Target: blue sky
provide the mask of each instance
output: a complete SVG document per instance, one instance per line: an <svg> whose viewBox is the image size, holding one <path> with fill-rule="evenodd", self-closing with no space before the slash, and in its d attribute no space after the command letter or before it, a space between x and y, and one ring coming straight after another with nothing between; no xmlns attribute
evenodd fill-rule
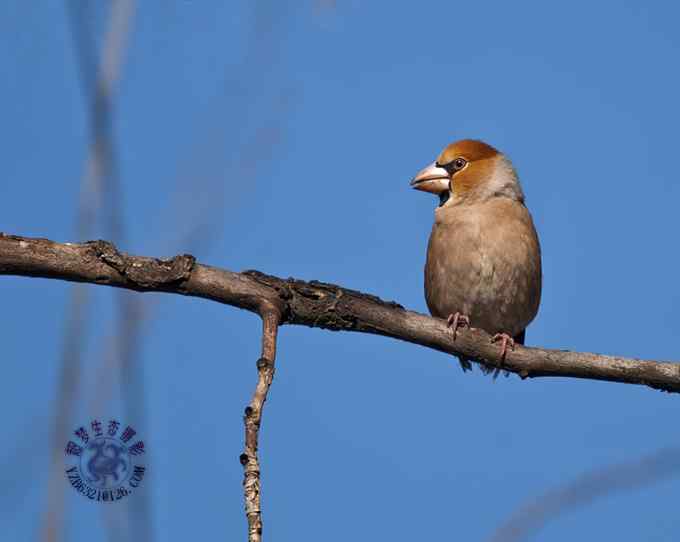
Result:
<svg viewBox="0 0 680 542"><path fill-rule="evenodd" d="M436 200L408 188L408 180L449 142L464 137L482 138L507 153L518 169L543 247L544 289L540 313L527 332L528 345L678 361L679 291L677 133L680 118L678 6L670 2L468 3L429 1L414 3L339 1L335 4L215 1L138 2L113 113L126 233L120 249L160 257L191 250L202 262L232 270L256 269L273 274L333 282L391 299L425 313L421 273ZM264 416L261 441L265 533L267 540L414 540L440 538L484 540L524 502L589 472L677 445L678 398L641 387L561 379L487 379L478 371L463 375L455 359L427 349L378 337L285 326L280 332L278 368ZM127 510L149 503L154 540L245 540L241 483L242 413L255 384L260 326L255 315L204 301L157 294L141 295L147 311L141 350L124 393L138 393L132 408L114 397L93 414L98 375L114 337L117 292L91 286L92 306L79 392L69 429L97 415L118 417L144 428L148 470L143 494L130 497ZM60 2L0 4L0 98L4 104L0 133L0 231L78 242L75 225L81 178L89 142L88 119L66 10ZM49 452L70 283L3 276L2 357L6 372L0 387L4 434L0 531L15 533L12 540L38 540L49 471ZM680 479L669 474L660 484L604 498L551 521L535 540L611 539L663 541L677 538ZM91 503L64 486L66 541L109 540L106 527L125 515ZM101 6L91 20L95 33L103 32L106 12ZM92 237L107 237L103 223Z"/></svg>

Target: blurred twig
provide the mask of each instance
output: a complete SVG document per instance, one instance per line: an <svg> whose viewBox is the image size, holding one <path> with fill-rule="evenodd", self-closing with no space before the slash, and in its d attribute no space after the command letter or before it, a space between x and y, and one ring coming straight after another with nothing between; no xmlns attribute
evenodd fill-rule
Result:
<svg viewBox="0 0 680 542"><path fill-rule="evenodd" d="M290 14L290 3L267 0L252 3L252 25L240 65L225 75L218 94L208 107L205 117L208 124L201 137L196 138L191 150L179 165L172 196L158 223L163 226L162 252L189 251L203 254L221 238L225 221L243 193L258 185L258 173L274 155L276 149L285 139L284 127L290 112L291 93L280 79L271 77L282 59L287 32L292 26L285 23ZM173 235L168 237L166 224L172 224Z"/></svg>
<svg viewBox="0 0 680 542"><path fill-rule="evenodd" d="M257 183L257 170L265 168L277 149L286 138L285 126L290 108L286 95L274 97L275 107L271 117L261 124L249 139L239 146L237 152L228 154L229 162L208 172L181 175L176 185L175 197L168 210L169 217L173 217L175 234L164 242L163 253L169 253L188 251L194 253L206 254L223 235L225 223L229 215L228 209L236 206L246 186L254 187ZM221 141L222 137L215 133L215 139ZM238 182L246 178L248 182Z"/></svg>
<svg viewBox="0 0 680 542"><path fill-rule="evenodd" d="M89 51L96 50L92 29L93 21L85 19L80 11L83 3L76 0L71 5L73 35L78 54L83 92L90 105L89 110L92 143L88 160L95 177L102 180L102 193L107 205L101 207L106 213L104 220L105 229L111 237L124 242L125 234L122 186L113 134L113 119L114 95L121 73L124 56L136 7L134 0L116 0L110 4L109 27L102 46L98 70L94 72ZM137 318L142 309L140 300L121 291L116 297L118 311L116 340L111 350L99 350L100 365L114 368L129 419L134 415L136 428L145 432L144 384L143 379L134 377L137 355L140 348L140 329ZM111 538L120 537L120 533L129 531L131 522L136 535L146 540L151 540L151 512L147 494L142 491L137 497L134 509L130 508L127 502L115 509L106 508L108 530ZM105 396L112 383L99 381L93 397Z"/></svg>
<svg viewBox="0 0 680 542"><path fill-rule="evenodd" d="M78 209L77 235L81 240L91 237L95 229L102 202L106 197L108 217L108 234L118 238L122 238L122 225L117 170L111 132L111 98L120 75L120 69L134 6L134 0L117 0L111 4L110 19L99 62L96 61L96 43L90 22L94 18L93 3L72 1L67 4L83 92L90 102L91 141L81 184L81 197ZM59 540L63 529L64 503L63 490L63 447L69 433L72 411L80 385L81 359L85 341L87 316L89 305L89 291L84 287L79 285L74 288L67 313L60 382L57 391L51 450L51 464L42 534L42 539L51 542Z"/></svg>
<svg viewBox="0 0 680 542"><path fill-rule="evenodd" d="M89 228L93 227L96 213L86 202L94 199L97 203L96 209L104 209L107 213L104 230L114 238L123 240L123 225L118 164L112 131L112 120L113 98L119 80L135 6L134 0L116 0L111 3L108 26L102 47L99 62L94 62L97 45L92 26L94 15L91 3L74 0L69 0L68 5L75 50L78 62L82 91L88 104L91 143L89 147L83 184L89 193L96 195L81 202L80 223ZM101 205L101 199L106 199L106 206Z"/></svg>
<svg viewBox="0 0 680 542"><path fill-rule="evenodd" d="M638 460L595 470L582 475L567 485L548 492L529 502L512 514L510 518L497 529L490 538L489 542L517 542L528 539L542 528L550 521L577 508L585 506L600 498L616 493L631 491L662 481L680 473L680 448L669 448L657 452Z"/></svg>

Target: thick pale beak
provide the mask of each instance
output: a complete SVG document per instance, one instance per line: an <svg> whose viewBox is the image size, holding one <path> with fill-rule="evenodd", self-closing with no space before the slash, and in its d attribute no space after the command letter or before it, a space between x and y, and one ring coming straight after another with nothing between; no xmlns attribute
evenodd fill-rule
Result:
<svg viewBox="0 0 680 542"><path fill-rule="evenodd" d="M435 161L434 162L421 170L410 182L410 186L415 189L438 194L449 190L449 174L445 169L437 166Z"/></svg>

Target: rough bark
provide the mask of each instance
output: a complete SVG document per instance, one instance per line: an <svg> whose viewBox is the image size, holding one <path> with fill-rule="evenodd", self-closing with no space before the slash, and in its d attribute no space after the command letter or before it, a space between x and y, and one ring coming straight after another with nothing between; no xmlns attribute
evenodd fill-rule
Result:
<svg viewBox="0 0 680 542"><path fill-rule="evenodd" d="M459 329L455 343L445 321L407 310L397 303L384 301L374 296L323 282L283 279L255 271L238 273L197 263L191 255L181 255L166 259L127 255L118 251L110 242L94 241L81 244L56 243L46 239L37 239L0 234L0 274L48 278L105 285L139 291L159 291L204 298L254 312L263 317L272 310L279 311L281 325L303 325L338 331L351 331L377 334L414 343L516 373L522 378L543 377L572 377L642 385L670 392L680 392L680 364L669 362L642 360L604 355L517 346L501 362L499 346L492 343L490 335L479 329Z"/></svg>
<svg viewBox="0 0 680 542"><path fill-rule="evenodd" d="M262 526L260 488L260 468L258 454L259 432L261 423L263 407L274 376L274 363L276 352L276 343L280 314L275 307L264 308L262 319L263 324L262 343L262 353L257 362L258 378L257 384L250 403L245 409L244 416L245 438L245 449L239 458L244 470L244 479L243 483L245 504L245 511L248 522L248 542L262 542Z"/></svg>

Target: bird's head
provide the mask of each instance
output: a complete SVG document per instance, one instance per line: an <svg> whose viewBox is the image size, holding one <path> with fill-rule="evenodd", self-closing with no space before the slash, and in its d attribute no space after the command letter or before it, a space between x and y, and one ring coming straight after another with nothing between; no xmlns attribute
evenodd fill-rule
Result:
<svg viewBox="0 0 680 542"><path fill-rule="evenodd" d="M439 197L441 206L452 203L503 195L523 202L523 195L515 172L509 160L495 148L481 141L466 139L448 145L434 162L423 169L411 180L411 186L415 189L433 193Z"/></svg>

